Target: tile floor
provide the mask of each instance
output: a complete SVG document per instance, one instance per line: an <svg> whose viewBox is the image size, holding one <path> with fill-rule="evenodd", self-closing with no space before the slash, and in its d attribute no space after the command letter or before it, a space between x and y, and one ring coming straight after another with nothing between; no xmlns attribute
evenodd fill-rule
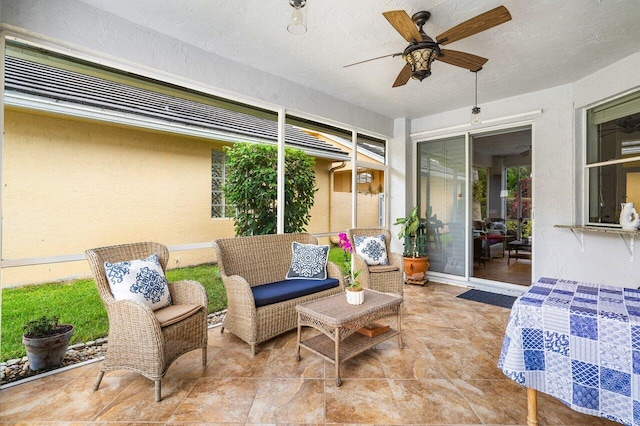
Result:
<svg viewBox="0 0 640 426"><path fill-rule="evenodd" d="M201 367L200 351L195 351L180 358L172 365L163 381L161 403L154 402L153 382L127 371L107 372L97 393L91 390L100 365L95 363L0 391L0 424L71 424L75 425L140 424L150 425L289 424L333 424L526 425L526 391L504 376L496 367L509 310L456 298L465 288L429 283L426 287L406 286L403 324L404 350L397 349L397 339L392 339L348 361L342 368L343 385L335 388L333 366L303 349L300 363L294 360L296 334L292 332L261 345L255 357L251 357L249 346L227 332L220 334L220 328L210 329L207 367ZM612 425L616 423L575 412L550 397L542 395L539 399L539 425Z"/></svg>

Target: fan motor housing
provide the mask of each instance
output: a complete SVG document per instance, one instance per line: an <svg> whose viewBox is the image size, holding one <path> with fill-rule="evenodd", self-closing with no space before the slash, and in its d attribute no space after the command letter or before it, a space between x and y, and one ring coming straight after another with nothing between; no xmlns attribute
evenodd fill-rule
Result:
<svg viewBox="0 0 640 426"><path fill-rule="evenodd" d="M428 21L431 15L430 12L426 11L420 11L413 14L411 18L414 23L422 30L423 25Z"/></svg>

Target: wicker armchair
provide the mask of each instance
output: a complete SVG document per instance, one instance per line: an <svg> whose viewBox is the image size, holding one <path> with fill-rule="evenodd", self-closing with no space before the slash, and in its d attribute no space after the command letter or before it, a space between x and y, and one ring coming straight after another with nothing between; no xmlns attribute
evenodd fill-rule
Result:
<svg viewBox="0 0 640 426"><path fill-rule="evenodd" d="M206 366L207 350L207 296L204 287L196 281L169 282L169 290L173 305L153 311L144 304L131 300L116 300L112 295L106 275L104 264L145 258L156 252L164 272L170 255L165 245L149 242L137 243L90 249L85 252L94 276L99 293L106 308L109 320L109 342L107 351L94 387L97 390L106 371L125 369L134 371L154 381L155 385L155 401L161 401L161 381L170 365L180 356L195 349L202 349L202 364Z"/></svg>
<svg viewBox="0 0 640 426"><path fill-rule="evenodd" d="M361 271L358 279L362 284L366 288L383 292L392 293L403 296L403 286L404 282L403 273L403 259L400 254L391 252L390 246L391 235L389 229L378 227L371 227L369 228L352 228L347 230L347 235L354 249L353 256L353 266L355 271ZM377 236L381 234L385 236L386 248L389 265L367 265L364 259L355 252L355 244L353 236Z"/></svg>
<svg viewBox="0 0 640 426"><path fill-rule="evenodd" d="M317 244L317 240L314 236L303 233L290 233L219 239L213 243L217 258L220 274L226 290L228 305L221 332L226 329L250 345L253 356L258 344L297 327L297 315L295 305L345 291L340 267L331 262L327 262L327 278L336 278L339 282L339 286L308 295L256 308L251 287L279 281L284 279L290 267L292 258L292 243Z"/></svg>

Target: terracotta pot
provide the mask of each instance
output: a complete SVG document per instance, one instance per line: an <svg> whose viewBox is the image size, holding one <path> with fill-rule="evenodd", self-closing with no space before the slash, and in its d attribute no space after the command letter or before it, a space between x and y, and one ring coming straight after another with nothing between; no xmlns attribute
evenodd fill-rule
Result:
<svg viewBox="0 0 640 426"><path fill-rule="evenodd" d="M356 291L348 289L347 288L346 293L347 303L354 305L359 305L363 303L364 303L364 291L362 291L362 289Z"/></svg>
<svg viewBox="0 0 640 426"><path fill-rule="evenodd" d="M71 325L67 325L67 331L53 336L38 338L30 338L23 336L22 340L26 350L29 363L29 368L34 371L48 369L55 367L61 364L67 351L68 344L74 332L74 327Z"/></svg>
<svg viewBox="0 0 640 426"><path fill-rule="evenodd" d="M422 257L404 257L404 270L406 279L417 280L423 280L430 265L429 260L429 256L424 256Z"/></svg>

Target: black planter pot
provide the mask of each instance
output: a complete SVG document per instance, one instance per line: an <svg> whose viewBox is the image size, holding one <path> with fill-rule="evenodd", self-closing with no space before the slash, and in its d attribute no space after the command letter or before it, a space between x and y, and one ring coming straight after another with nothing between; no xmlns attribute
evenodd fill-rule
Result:
<svg viewBox="0 0 640 426"><path fill-rule="evenodd" d="M31 338L23 336L22 340L26 350L30 369L35 371L53 368L61 364L64 358L70 340L74 332L74 325L60 325L65 327L65 331L55 335L41 338Z"/></svg>

